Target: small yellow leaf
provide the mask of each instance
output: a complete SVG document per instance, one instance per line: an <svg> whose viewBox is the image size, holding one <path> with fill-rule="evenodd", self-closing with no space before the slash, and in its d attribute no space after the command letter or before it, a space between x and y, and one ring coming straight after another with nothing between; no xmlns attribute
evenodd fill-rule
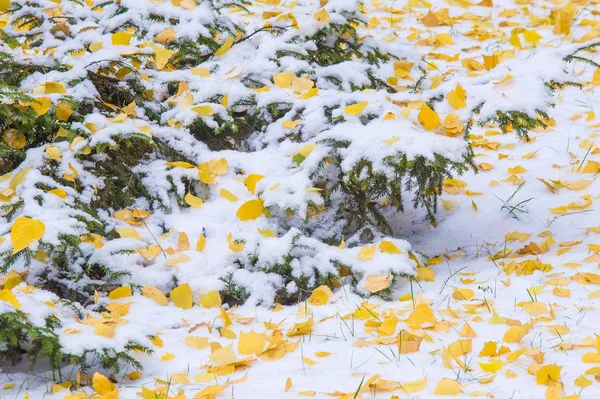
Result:
<svg viewBox="0 0 600 399"><path fill-rule="evenodd" d="M424 326L430 326L435 324L436 320L433 311L429 305L423 304L418 304L413 311L409 316L405 322L412 328L418 328Z"/></svg>
<svg viewBox="0 0 600 399"><path fill-rule="evenodd" d="M116 390L115 385L110 382L107 377L97 372L93 374L92 385L93 389L100 395L105 395L111 392Z"/></svg>
<svg viewBox="0 0 600 399"><path fill-rule="evenodd" d="M28 247L35 241L40 240L44 234L45 230L45 225L41 221L27 217L18 217L12 225L10 236L13 247L13 255Z"/></svg>
<svg viewBox="0 0 600 399"><path fill-rule="evenodd" d="M474 295L474 291L470 289L466 288L459 288L455 289L452 295L453 298L459 300L470 300Z"/></svg>
<svg viewBox="0 0 600 399"><path fill-rule="evenodd" d="M191 289L188 283L185 283L173 289L169 294L174 305L179 308L186 310L191 308L193 304L193 301Z"/></svg>
<svg viewBox="0 0 600 399"><path fill-rule="evenodd" d="M364 101L362 102L350 105L344 107L344 112L351 115L357 115L361 113L365 108L368 104L368 101Z"/></svg>
<svg viewBox="0 0 600 399"><path fill-rule="evenodd" d="M423 105L418 116L418 120L423 127L428 130L433 130L440 125L440 119L437 113L433 110L426 104Z"/></svg>
<svg viewBox="0 0 600 399"><path fill-rule="evenodd" d="M16 309L20 309L21 307L20 303L19 302L13 292L6 288L2 290L0 290L0 301L3 301L8 303Z"/></svg>
<svg viewBox="0 0 600 399"><path fill-rule="evenodd" d="M187 204L194 208L199 208L201 207L203 203L202 199L199 198L188 192L185 196L184 199Z"/></svg>
<svg viewBox="0 0 600 399"><path fill-rule="evenodd" d="M223 188L221 188L220 192L220 196L232 202L236 202L240 199L239 198L229 191Z"/></svg>
<svg viewBox="0 0 600 399"><path fill-rule="evenodd" d="M537 371L536 376L536 380L538 385L550 385L560 381L560 375L562 367L555 364L551 365L547 365L543 366Z"/></svg>
<svg viewBox="0 0 600 399"><path fill-rule="evenodd" d="M259 174L249 174L244 180L245 185L252 195L254 195L255 194L256 184L261 180L265 177L264 176Z"/></svg>
<svg viewBox="0 0 600 399"><path fill-rule="evenodd" d="M218 349L212 352L209 357L213 362L219 366L225 366L229 364L235 363L237 360L236 356L231 345L226 347Z"/></svg>
<svg viewBox="0 0 600 399"><path fill-rule="evenodd" d="M153 286L149 285L148 285L143 288L142 293L143 296L153 300L157 303L162 306L164 306L168 304L168 300L166 296L157 288Z"/></svg>
<svg viewBox="0 0 600 399"><path fill-rule="evenodd" d="M234 252L240 252L244 250L244 243L242 242L234 242L232 238L232 233L227 233L226 237L227 239L229 249Z"/></svg>
<svg viewBox="0 0 600 399"><path fill-rule="evenodd" d="M108 299L114 300L132 296L131 286L127 285L115 289L110 292L108 297L110 298Z"/></svg>
<svg viewBox="0 0 600 399"><path fill-rule="evenodd" d="M257 219L259 217L263 214L265 208L264 207L262 199L253 199L247 201L241 205L236 213L236 215L240 220L245 221Z"/></svg>
<svg viewBox="0 0 600 399"><path fill-rule="evenodd" d="M332 291L326 285L322 285L315 289L311 295L308 301L310 305L315 306L319 306L327 304L330 296L333 295Z"/></svg>
<svg viewBox="0 0 600 399"><path fill-rule="evenodd" d="M260 235L266 238L271 238L276 236L276 235L272 230L268 229L258 229Z"/></svg>
<svg viewBox="0 0 600 399"><path fill-rule="evenodd" d="M395 254L400 254L404 252L398 248L394 243L388 240L382 240L379 245L379 249L384 253Z"/></svg>
<svg viewBox="0 0 600 399"><path fill-rule="evenodd" d="M176 32L175 31L172 27L168 27L155 36L154 41L157 43L164 44L168 44L174 40L176 36Z"/></svg>
<svg viewBox="0 0 600 399"><path fill-rule="evenodd" d="M218 58L219 57L223 55L229 51L234 43L232 37L230 36L229 35L225 42L220 48L216 50L215 54Z"/></svg>
<svg viewBox="0 0 600 399"><path fill-rule="evenodd" d="M238 344L238 353L242 355L257 355L263 352L264 349L267 342L265 338L262 334L252 333L254 332L248 333L241 332Z"/></svg>
<svg viewBox="0 0 600 399"><path fill-rule="evenodd" d="M376 250L376 246L374 245L370 245L372 246L363 246L358 253L357 258L360 260L364 261L373 259Z"/></svg>
<svg viewBox="0 0 600 399"><path fill-rule="evenodd" d="M123 228L119 229L115 229L121 238L131 238L139 240L141 240L141 237L138 231L133 228Z"/></svg>
<svg viewBox="0 0 600 399"><path fill-rule="evenodd" d="M222 303L220 295L218 291L212 291L207 293L202 296L199 302L200 305L205 308L209 308L220 307Z"/></svg>
<svg viewBox="0 0 600 399"><path fill-rule="evenodd" d="M46 97L39 97L33 100L33 101L30 105L33 110L39 115L45 115L48 111L50 107L51 103L51 102L50 98Z"/></svg>
<svg viewBox="0 0 600 399"><path fill-rule="evenodd" d="M385 289L389 287L390 283L390 279L386 276L378 275L373 276L369 276L366 278L365 287L372 293L378 292Z"/></svg>
<svg viewBox="0 0 600 399"><path fill-rule="evenodd" d="M205 234L201 234L198 239L197 241L195 250L198 252L202 252L204 249L206 245L206 239L204 235Z"/></svg>
<svg viewBox="0 0 600 399"><path fill-rule="evenodd" d="M45 150L45 152L48 157L49 158L53 160L60 161L62 160L61 156L61 152L59 148L55 146L47 146Z"/></svg>
<svg viewBox="0 0 600 399"><path fill-rule="evenodd" d="M133 33L129 32L118 32L113 34L111 39L112 41L112 45L129 45L131 40L133 36Z"/></svg>
<svg viewBox="0 0 600 399"><path fill-rule="evenodd" d="M401 387L404 392L409 393L413 393L418 392L422 390L426 387L427 383L427 377L424 377L423 379L411 382L409 382L401 383Z"/></svg>
<svg viewBox="0 0 600 399"><path fill-rule="evenodd" d="M434 395L441 396L454 396L462 393L462 385L457 381L446 378L442 378L439 382L437 386L434 391Z"/></svg>
<svg viewBox="0 0 600 399"><path fill-rule="evenodd" d="M489 363L479 363L481 369L485 372L491 373L495 373L499 370L504 366L505 362L501 360L492 359Z"/></svg>
<svg viewBox="0 0 600 399"><path fill-rule="evenodd" d="M44 85L45 90L45 94L66 94L66 90L62 83L58 82L46 82Z"/></svg>
<svg viewBox="0 0 600 399"><path fill-rule="evenodd" d="M293 75L291 71L287 71L289 72L282 72L277 74L273 76L273 80L276 86L285 89L289 88L292 85Z"/></svg>
<svg viewBox="0 0 600 399"><path fill-rule="evenodd" d="M209 342L208 338L196 336L186 336L184 339L184 343L189 346L193 348L201 350L209 347Z"/></svg>
<svg viewBox="0 0 600 399"><path fill-rule="evenodd" d="M196 393L195 397L197 398L201 398L208 397L213 398L219 393L226 389L228 387L225 385L212 385L214 386L209 386L205 388L199 392Z"/></svg>
<svg viewBox="0 0 600 399"><path fill-rule="evenodd" d="M593 182L595 180L581 180L573 182L567 184L566 188L570 190L576 191L580 191L585 189L590 186Z"/></svg>
<svg viewBox="0 0 600 399"><path fill-rule="evenodd" d="M328 12L323 8L317 12L313 15L313 18L319 23L324 23L329 21L330 20L330 16Z"/></svg>
<svg viewBox="0 0 600 399"><path fill-rule="evenodd" d="M213 110L211 106L209 105L200 105L192 107L192 111L193 111L200 115L205 116L209 116L213 115Z"/></svg>

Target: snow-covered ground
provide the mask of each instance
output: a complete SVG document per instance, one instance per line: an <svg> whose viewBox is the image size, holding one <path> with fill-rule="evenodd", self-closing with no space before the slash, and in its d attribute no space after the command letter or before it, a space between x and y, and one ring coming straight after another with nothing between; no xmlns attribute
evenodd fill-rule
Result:
<svg viewBox="0 0 600 399"><path fill-rule="evenodd" d="M388 213L398 247L424 254L416 271L418 281L399 279L391 301L359 296L347 285L334 292L320 288L309 300L293 306L256 306L254 300L236 308L223 309L207 292L218 287L221 265L227 262L231 243L210 241L210 237L237 231L248 247L257 245L249 230L276 228L265 217L241 226L228 224L241 203L207 202L200 208L156 216L174 231L185 232L193 243L201 233L208 236L205 252L189 255L193 260L173 261L179 283L191 282L196 305L187 310L135 292L113 300L105 296L99 300L111 307L115 337L98 335L97 324L64 318L61 344L72 352L109 343L119 346L154 333L153 355L135 354L145 369L140 373L114 375L115 387L104 388L99 375L93 388L84 379L79 390L60 389L42 364L32 370L0 364L0 398L162 398L161 392L178 399L197 397L248 398L336 397L341 398L427 398L446 395L458 398L600 398L600 332L600 213L596 203L600 198L600 148L596 144L600 126L600 70L584 63L557 64L556 54L566 54L600 36L599 2L505 0L474 5L464 1L433 1L431 10L437 13L448 7L448 24L426 27L422 21L431 5L425 1L364 1L364 9L370 25L360 33L392 49L410 48L411 55L425 56L430 69L450 78L437 89L444 95L459 83L466 89L469 106L488 100L480 116L501 108L542 109L549 100L557 105L548 111L553 121L547 129L530 132L530 141L521 140L513 133L503 135L495 125L474 128L469 138L479 170L445 181L436 228L426 221L424 211L407 208L404 214ZM404 151L460 153L460 141L427 133L421 142L409 128L418 112L408 113L395 125L378 124L364 129L363 141L356 137L354 157L384 151L371 143L398 137ZM287 144L263 150L264 161L248 172L267 176L259 185L267 205L296 199L300 208L313 193L294 193L293 185L307 186L306 175L277 175L280 165L302 146ZM368 276L407 269L409 256L378 253L372 262L356 262L359 248L333 248L329 251L352 260ZM39 321L55 310L54 295L21 285L13 289L20 305ZM251 13L231 13L248 24L262 24L265 10L294 10L299 24L313 15L301 12L309 2L260 1L250 5ZM563 69L584 87L568 87L549 98L535 79L562 78ZM157 266L133 272L137 284L165 284L161 257ZM245 200L253 198L236 175L219 176L219 185ZM253 299L273 298L273 282L252 277ZM493 70L485 71L483 56L500 49L510 52ZM223 152L231 168L250 164L253 153L237 156ZM554 20L573 12L570 35L556 30ZM276 257L280 240L292 240L290 232L270 246L261 242L265 257ZM199 164L219 157L191 148L189 152ZM436 110L441 116L453 111L463 118L468 116L443 101ZM378 107L388 93L368 93L369 106ZM60 213L53 221L45 221L48 231L63 229ZM286 186L286 196L265 190L275 184ZM333 128L322 137L342 137L349 132ZM28 159L35 165L44 152L31 150ZM75 369L64 367L65 379L77 380ZM279 132L273 131L260 139L276 143ZM143 166L165 174L164 163ZM167 118L187 118L185 109ZM171 237L164 241L176 246L181 238ZM398 93L398 99L410 100L411 93ZM325 101L334 101L335 93L324 93ZM519 47L511 37L511 29L520 39ZM0 300L0 313L11 307ZM116 244L108 242L105 251L114 250ZM175 134L167 129L154 135ZM140 227L143 240L150 234ZM324 265L333 255L322 256ZM312 155L320 157L318 145ZM443 43L448 34L453 43ZM121 267L131 260L123 257ZM158 8L163 3L147 2Z"/></svg>

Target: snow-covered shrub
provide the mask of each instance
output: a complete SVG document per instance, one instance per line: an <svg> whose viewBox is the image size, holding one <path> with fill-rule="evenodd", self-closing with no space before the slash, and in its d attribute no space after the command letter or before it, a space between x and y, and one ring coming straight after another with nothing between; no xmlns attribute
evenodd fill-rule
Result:
<svg viewBox="0 0 600 399"><path fill-rule="evenodd" d="M80 317L62 308L57 321L29 321L25 312L1 313L2 322L15 326L2 337L1 355L12 359L24 348L13 339L26 335L35 349L40 329L48 329L48 341L36 352L60 361L84 358L90 350L112 367L148 342L145 332L111 341L123 309L110 309L106 297L126 284L135 294L150 285L165 293L187 283L195 297L217 289L228 304L248 302L267 306L304 300L320 284L336 288L349 283L362 294L388 295L398 277L412 277L420 260L389 222L386 213L404 210L406 200L425 209L428 221L433 222L443 180L473 167L471 149L466 138L473 123L494 124L525 137L528 129L545 125L553 91L571 83L563 62L575 60L577 48L542 50L524 60L507 53L495 55L512 68L510 77L486 64L487 73L469 80L434 72L409 42L374 41L361 29L367 20L357 0L297 1L303 12L278 14L273 22L244 24L240 16L250 5L215 0L159 2L126 0L89 5L75 1L64 2L15 0L10 2L0 48L0 113L2 133L0 176L0 273L29 270L26 282L53 296L49 301L64 301L88 311ZM55 347L54 337L75 319L104 339L88 343L89 348ZM495 85L510 80L511 87L498 94ZM113 322L108 329L93 312L98 312ZM3 289L7 299L13 289Z"/></svg>

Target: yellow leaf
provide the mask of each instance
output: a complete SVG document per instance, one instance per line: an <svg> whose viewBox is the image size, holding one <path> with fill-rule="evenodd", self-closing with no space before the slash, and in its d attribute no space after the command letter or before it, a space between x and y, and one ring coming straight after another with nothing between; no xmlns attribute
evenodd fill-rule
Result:
<svg viewBox="0 0 600 399"><path fill-rule="evenodd" d="M388 277L380 275L376 275L374 276L369 276L366 278L365 287L372 293L378 292L385 289L389 287L390 281Z"/></svg>
<svg viewBox="0 0 600 399"><path fill-rule="evenodd" d="M263 335L251 332L252 333L247 333L241 332L238 344L238 353L242 355L257 355L263 352L263 350L267 341Z"/></svg>
<svg viewBox="0 0 600 399"><path fill-rule="evenodd" d="M46 97L39 97L35 99L34 99L32 103L30 105L33 110L39 115L45 115L48 111L50 107L51 103L51 102L50 98Z"/></svg>
<svg viewBox="0 0 600 399"><path fill-rule="evenodd" d="M285 392L288 392L290 390L292 386L292 382L291 378L288 377L286 380L285 387Z"/></svg>
<svg viewBox="0 0 600 399"><path fill-rule="evenodd" d="M594 180L581 180L569 183L566 187L570 190L576 191L580 191L585 189L590 185L592 184Z"/></svg>
<svg viewBox="0 0 600 399"><path fill-rule="evenodd" d="M20 309L21 307L20 303L19 302L13 292L6 288L2 290L0 290L0 301L3 301L8 303L16 309Z"/></svg>
<svg viewBox="0 0 600 399"><path fill-rule="evenodd" d="M108 297L110 298L108 299L114 300L132 296L131 286L127 285L115 289L110 292Z"/></svg>
<svg viewBox="0 0 600 399"><path fill-rule="evenodd" d="M418 392L422 390L426 387L427 383L427 377L424 377L423 379L411 382L406 382L401 384L401 387L404 392L409 393L413 393Z"/></svg>
<svg viewBox="0 0 600 399"><path fill-rule="evenodd" d="M462 385L457 381L445 378L444 378L439 381L437 386L434 391L434 395L441 396L454 396L462 393Z"/></svg>
<svg viewBox="0 0 600 399"><path fill-rule="evenodd" d="M453 37L448 34L445 33L435 34L435 40L439 46L451 45L454 44Z"/></svg>
<svg viewBox="0 0 600 399"><path fill-rule="evenodd" d="M428 130L433 130L440 125L440 119L437 113L433 110L426 104L423 104L420 111L418 116L418 120L423 127Z"/></svg>
<svg viewBox="0 0 600 399"><path fill-rule="evenodd" d="M466 97L466 93L462 87L458 83L455 90L449 92L446 97L451 106L456 109L461 109L467 106L465 101Z"/></svg>
<svg viewBox="0 0 600 399"><path fill-rule="evenodd" d="M470 300L474 295L474 291L470 289L466 288L459 288L455 289L452 295L453 298L459 300Z"/></svg>
<svg viewBox="0 0 600 399"><path fill-rule="evenodd" d="M187 204L194 208L199 208L201 207L203 203L202 199L199 198L188 192L185 196L184 199Z"/></svg>
<svg viewBox="0 0 600 399"><path fill-rule="evenodd" d="M184 343L189 346L193 348L201 350L206 348L209 347L209 342L208 338L196 336L186 336L184 339Z"/></svg>
<svg viewBox="0 0 600 399"><path fill-rule="evenodd" d="M400 254L404 252L398 248L394 243L388 240L382 240L379 245L379 249L384 253L395 254Z"/></svg>
<svg viewBox="0 0 600 399"><path fill-rule="evenodd" d="M315 87L309 90L301 96L301 99L306 100L307 100L319 94L319 90L318 87Z"/></svg>
<svg viewBox="0 0 600 399"><path fill-rule="evenodd" d="M555 364L551 365L547 365L543 366L537 371L536 376L536 380L538 385L550 385L556 382L560 382L560 375L562 367Z"/></svg>
<svg viewBox="0 0 600 399"><path fill-rule="evenodd" d="M202 296L199 302L200 305L205 308L209 308L220 307L222 303L220 295L218 291L212 291L207 293Z"/></svg>
<svg viewBox="0 0 600 399"><path fill-rule="evenodd" d="M3 11L7 11L10 7L10 0L0 0L0 11L5 12Z"/></svg>
<svg viewBox="0 0 600 399"><path fill-rule="evenodd" d="M362 102L346 106L343 111L351 115L357 115L361 113L365 108L368 104L368 101L364 101Z"/></svg>
<svg viewBox="0 0 600 399"><path fill-rule="evenodd" d="M485 372L491 373L495 373L503 367L505 363L505 361L492 359L489 363L479 363L481 369Z"/></svg>
<svg viewBox="0 0 600 399"><path fill-rule="evenodd" d="M93 376L92 383L92 387L97 393L101 395L105 395L111 392L116 390L115 385L110 382L107 377L97 372Z"/></svg>
<svg viewBox="0 0 600 399"><path fill-rule="evenodd" d="M295 323L291 330L286 335L290 337L294 336L305 335L311 332L312 332L313 328L314 319L312 317L307 320L303 322L297 323Z"/></svg>
<svg viewBox="0 0 600 399"><path fill-rule="evenodd" d="M133 33L129 32L118 32L113 34L111 38L112 44L113 45L129 45L131 40L133 36Z"/></svg>
<svg viewBox="0 0 600 399"><path fill-rule="evenodd" d="M244 180L245 185L252 195L254 195L255 194L256 184L265 177L259 174L249 174Z"/></svg>
<svg viewBox="0 0 600 399"><path fill-rule="evenodd" d="M594 72L593 77L591 82L593 85L600 86L600 68L596 68L596 69Z"/></svg>
<svg viewBox="0 0 600 399"><path fill-rule="evenodd" d="M487 55L482 55L482 56L484 60L484 64L485 68L489 70L494 68L499 62L499 60L498 56L494 55L489 56Z"/></svg>
<svg viewBox="0 0 600 399"><path fill-rule="evenodd" d="M225 385L212 385L214 386L209 386L200 391L200 392L196 393L195 397L198 398L208 397L212 398L216 396L219 393L228 387Z"/></svg>
<svg viewBox="0 0 600 399"><path fill-rule="evenodd" d="M264 207L262 199L253 199L247 201L238 208L236 215L240 220L245 221L252 220L256 219L262 215L264 210Z"/></svg>
<svg viewBox="0 0 600 399"><path fill-rule="evenodd" d="M413 311L406 320L406 324L407 324L412 328L418 328L424 326L432 326L436 321L432 310L430 306L426 304L418 304Z"/></svg>
<svg viewBox="0 0 600 399"><path fill-rule="evenodd" d="M59 103L55 112L55 114L58 120L67 122L69 118L73 112L73 109L71 105L67 103Z"/></svg>
<svg viewBox="0 0 600 399"><path fill-rule="evenodd" d="M156 69L160 70L164 69L168 62L175 52L175 51L156 45L150 44L155 53L155 59Z"/></svg>
<svg viewBox="0 0 600 399"><path fill-rule="evenodd" d="M284 120L282 123L283 127L289 129L295 129L298 125L300 121L300 120L291 121L289 120Z"/></svg>
<svg viewBox="0 0 600 399"><path fill-rule="evenodd" d="M161 44L167 44L171 42L175 39L176 35L175 31L172 27L168 27L155 36L154 41Z"/></svg>
<svg viewBox="0 0 600 399"><path fill-rule="evenodd" d="M317 12L313 15L313 18L319 23L324 23L329 21L330 20L330 16L328 12L323 8Z"/></svg>
<svg viewBox="0 0 600 399"><path fill-rule="evenodd" d="M198 252L202 252L204 249L206 245L206 239L204 235L205 234L201 234L198 239L197 241L195 250Z"/></svg>
<svg viewBox="0 0 600 399"><path fill-rule="evenodd" d="M291 71L287 71L289 72L282 72L277 74L273 76L273 80L276 86L285 89L289 88L292 85L293 75Z"/></svg>
<svg viewBox="0 0 600 399"><path fill-rule="evenodd" d="M2 138L4 143L8 144L12 148L18 150L22 149L25 147L27 140L26 136L22 133L15 129L9 129L4 132Z"/></svg>
<svg viewBox="0 0 600 399"><path fill-rule="evenodd" d="M374 245L370 245L372 246L363 246L360 250L357 256L358 259L364 261L373 259L374 253L375 255L376 246Z"/></svg>
<svg viewBox="0 0 600 399"><path fill-rule="evenodd" d="M115 229L121 238L131 238L139 240L141 240L141 237L138 231L133 228L123 228L119 229Z"/></svg>
<svg viewBox="0 0 600 399"><path fill-rule="evenodd" d="M196 68L190 68L190 71L195 75L202 77L210 77L210 71L206 68L202 67L198 67Z"/></svg>
<svg viewBox="0 0 600 399"><path fill-rule="evenodd" d="M236 362L237 360L236 356L231 345L221 348L216 350L210 354L210 358L212 362L213 362L219 366L225 366Z"/></svg>
<svg viewBox="0 0 600 399"><path fill-rule="evenodd" d="M503 338L503 342L508 343L517 343L527 334L528 330L524 329L523 327L517 326L511 326L504 335Z"/></svg>
<svg viewBox="0 0 600 399"><path fill-rule="evenodd" d="M209 116L213 115L213 110L211 106L209 105L197 105L199 106L192 107L192 111L193 111L200 115L205 116Z"/></svg>
<svg viewBox="0 0 600 399"><path fill-rule="evenodd" d="M14 221L11 231L10 236L13 247L13 255L28 247L35 241L40 240L44 234L45 230L45 226L41 221L27 217L19 217Z"/></svg>
<svg viewBox="0 0 600 399"><path fill-rule="evenodd" d="M229 191L223 188L221 188L220 192L220 196L230 201L235 202L239 200L239 198Z"/></svg>
<svg viewBox="0 0 600 399"><path fill-rule="evenodd" d="M258 229L260 235L266 238L271 238L276 236L276 235L272 230L268 229Z"/></svg>
<svg viewBox="0 0 600 399"><path fill-rule="evenodd" d="M574 385L580 387L580 388L584 388L592 384L592 381L588 379L583 375L582 375L574 381Z"/></svg>
<svg viewBox="0 0 600 399"><path fill-rule="evenodd" d="M55 146L47 146L45 150L45 152L49 159L60 161L62 160L61 156L61 152L59 148Z"/></svg>
<svg viewBox="0 0 600 399"><path fill-rule="evenodd" d="M526 30L524 31L523 32L523 36L526 42L530 43L535 46L542 38L543 37L536 32L537 31L530 30Z"/></svg>
<svg viewBox="0 0 600 399"><path fill-rule="evenodd" d="M244 243L242 242L234 242L232 238L232 233L227 233L227 236L226 234L229 249L234 252L240 252L244 250Z"/></svg>
<svg viewBox="0 0 600 399"><path fill-rule="evenodd" d="M312 80L307 78L303 78L293 77L291 88L296 94L308 93L313 88L314 84Z"/></svg>
<svg viewBox="0 0 600 399"><path fill-rule="evenodd" d="M327 304L329 297L333 294L331 290L326 285L322 285L315 289L308 300L309 304L315 306L319 306Z"/></svg>
<svg viewBox="0 0 600 399"><path fill-rule="evenodd" d="M62 83L58 82L46 82L44 85L45 90L45 94L66 94L66 90Z"/></svg>
<svg viewBox="0 0 600 399"><path fill-rule="evenodd" d="M166 296L157 288L153 286L149 285L148 285L143 288L142 293L143 296L153 300L157 303L162 306L164 306L168 304L168 300Z"/></svg>
<svg viewBox="0 0 600 399"><path fill-rule="evenodd" d="M174 305L179 308L186 310L191 308L193 304L193 301L191 289L188 283L185 283L173 289L169 294Z"/></svg>

